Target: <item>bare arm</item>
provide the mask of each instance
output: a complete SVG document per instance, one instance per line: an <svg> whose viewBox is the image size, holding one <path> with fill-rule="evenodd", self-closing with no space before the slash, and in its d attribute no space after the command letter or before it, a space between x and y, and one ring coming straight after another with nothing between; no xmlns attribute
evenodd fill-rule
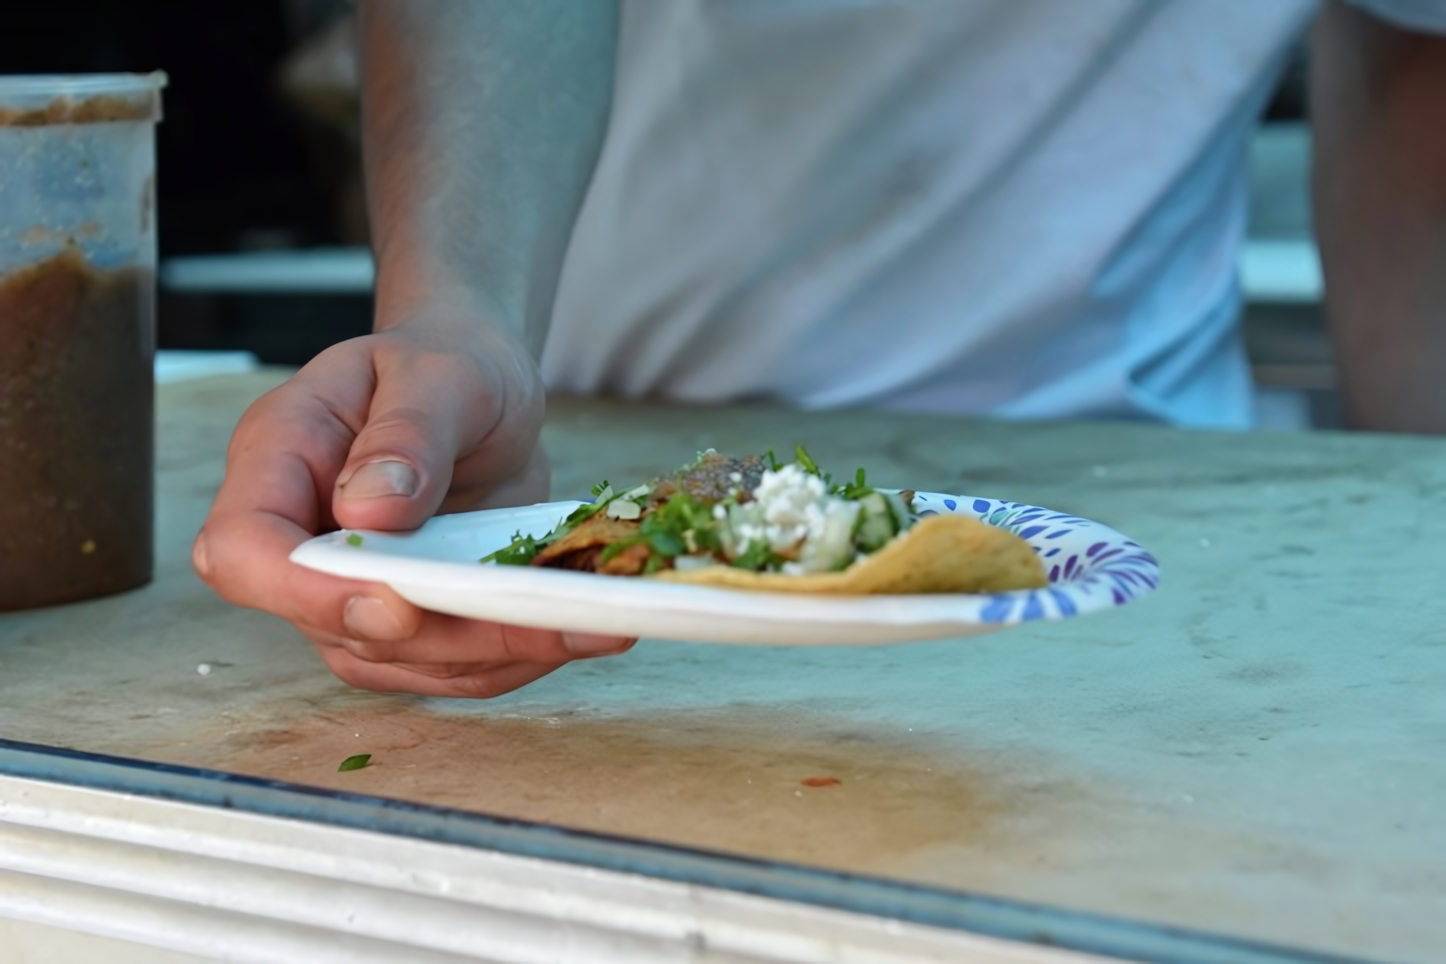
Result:
<svg viewBox="0 0 1446 964"><path fill-rule="evenodd" d="M332 347L246 411L231 441L225 479L192 554L197 572L227 600L284 617L311 640L336 676L357 687L443 696L488 697L522 686L575 658L622 652L631 640L482 623L417 609L386 586L322 575L287 561L297 544L329 528L411 529L437 513L541 501L548 493L548 464L538 440L545 400L533 355L542 344L565 248L602 139L609 105L616 31L616 7L604 0L374 0L362 6L365 146L378 271L376 332Z"/></svg>
<svg viewBox="0 0 1446 964"><path fill-rule="evenodd" d="M1314 40L1311 97L1316 149L1314 193L1317 228L1326 277L1327 299L1347 425L1365 430L1446 433L1446 39L1399 30L1337 0L1331 0L1318 19Z"/></svg>
<svg viewBox="0 0 1446 964"><path fill-rule="evenodd" d="M606 0L370 0L362 6L363 114L369 207L378 262L378 327L387 327L408 317L418 306L456 295L480 297L514 335L540 354L566 244L601 145L609 109L617 35L617 3Z"/></svg>

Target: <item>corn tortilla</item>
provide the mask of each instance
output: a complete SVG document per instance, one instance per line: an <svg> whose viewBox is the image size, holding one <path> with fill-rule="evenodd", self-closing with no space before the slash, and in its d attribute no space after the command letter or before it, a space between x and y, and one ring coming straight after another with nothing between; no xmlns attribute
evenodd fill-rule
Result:
<svg viewBox="0 0 1446 964"><path fill-rule="evenodd" d="M798 575L749 571L725 565L682 571L666 569L648 577L668 582L744 590L844 595L969 593L985 593L1045 587L1048 581L1042 564L1028 543L1011 533L965 516L928 516L876 552L861 559L843 571Z"/></svg>

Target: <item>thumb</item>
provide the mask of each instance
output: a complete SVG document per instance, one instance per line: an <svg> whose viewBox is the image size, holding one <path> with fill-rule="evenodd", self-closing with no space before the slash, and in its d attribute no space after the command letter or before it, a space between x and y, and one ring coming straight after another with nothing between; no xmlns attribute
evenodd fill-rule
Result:
<svg viewBox="0 0 1446 964"><path fill-rule="evenodd" d="M332 514L341 527L387 530L417 528L437 511L448 491L462 439L464 409L469 408L469 392L449 378L395 370L379 378L366 423L352 443L347 461L337 478L332 500ZM491 408L472 398L470 407Z"/></svg>

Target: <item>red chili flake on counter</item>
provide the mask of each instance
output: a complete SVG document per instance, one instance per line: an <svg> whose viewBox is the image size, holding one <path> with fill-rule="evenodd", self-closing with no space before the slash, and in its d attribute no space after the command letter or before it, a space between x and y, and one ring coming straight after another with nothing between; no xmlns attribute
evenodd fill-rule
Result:
<svg viewBox="0 0 1446 964"><path fill-rule="evenodd" d="M802 785L813 788L818 788L831 787L841 785L842 781L837 778L831 777L809 777L800 781Z"/></svg>

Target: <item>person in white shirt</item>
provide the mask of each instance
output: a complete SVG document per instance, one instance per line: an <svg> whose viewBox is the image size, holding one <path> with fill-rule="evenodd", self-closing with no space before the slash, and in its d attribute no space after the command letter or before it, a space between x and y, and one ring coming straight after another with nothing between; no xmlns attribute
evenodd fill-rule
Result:
<svg viewBox="0 0 1446 964"><path fill-rule="evenodd" d="M375 334L333 347L250 409L235 433L225 482L193 553L197 571L226 598L294 621L340 678L357 687L452 696L491 696L527 683L573 658L624 651L631 641L476 623L415 609L385 588L304 571L285 560L292 547L329 524L376 529L411 529L433 514L545 499L549 472L538 438L546 389L704 402L767 398L807 407L853 405L1016 418L1113 417L1213 427L1249 427L1252 395L1237 328L1236 257L1245 221L1244 150L1290 44L1312 20L1316 216L1345 410L1355 427L1446 432L1446 0L1249 0L532 0L376 0L361 7L365 146L378 279Z"/></svg>

